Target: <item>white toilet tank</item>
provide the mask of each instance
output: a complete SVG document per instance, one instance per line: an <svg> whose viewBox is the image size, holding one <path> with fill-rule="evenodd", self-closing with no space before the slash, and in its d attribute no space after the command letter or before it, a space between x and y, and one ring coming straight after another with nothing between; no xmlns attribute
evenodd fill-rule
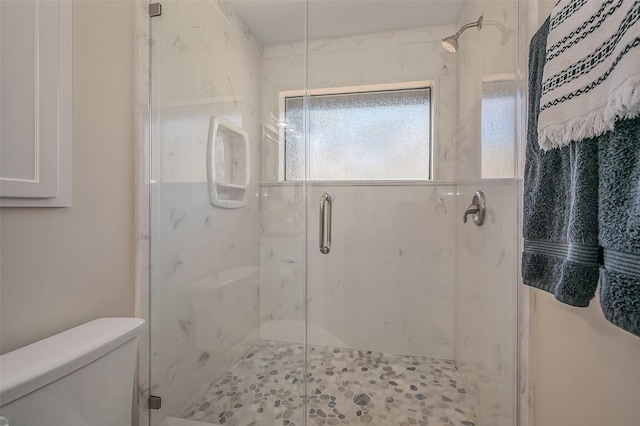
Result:
<svg viewBox="0 0 640 426"><path fill-rule="evenodd" d="M145 320L134 318L104 318L87 323L4 355L0 356L0 424L4 423L10 426L131 426L135 368L137 356L137 338Z"/></svg>

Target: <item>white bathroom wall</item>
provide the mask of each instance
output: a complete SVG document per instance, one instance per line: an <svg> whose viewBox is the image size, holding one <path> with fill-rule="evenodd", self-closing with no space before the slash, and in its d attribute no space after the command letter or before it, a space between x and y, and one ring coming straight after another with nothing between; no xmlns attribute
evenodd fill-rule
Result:
<svg viewBox="0 0 640 426"><path fill-rule="evenodd" d="M534 424L538 426L554 426L577 425L591 426L608 425L636 425L640 416L640 407L638 403L640 391L640 338L610 324L604 317L597 296L587 308L575 308L557 302L552 295L532 289L529 294L532 299L531 320L533 334L530 342L532 366ZM539 25L550 14L555 1L538 1Z"/></svg>
<svg viewBox="0 0 640 426"><path fill-rule="evenodd" d="M454 353L453 275L454 225L452 214L454 193L453 185L428 183L414 185L397 183L383 186L343 184L313 184L309 192L309 214L307 271L309 306L309 342L314 344L452 359ZM311 89L429 80L434 84L433 106L435 111L434 152L435 175L440 182L456 175L454 144L456 59L441 49L440 38L455 31L452 25L310 41L309 46L308 82ZM301 238L305 231L302 192L292 184L271 183L262 185L261 286L261 338L302 342L303 296L305 258ZM276 128L272 117L281 117L278 92L303 88L301 43L266 46L262 63L263 86L262 121ZM333 241L331 253L324 257L318 250L318 201L325 190L333 196ZM270 182L278 181L279 145L266 139L263 143L263 180Z"/></svg>
<svg viewBox="0 0 640 426"><path fill-rule="evenodd" d="M258 289L257 276L240 293L233 283L222 288L213 279L196 293L192 289L193 283L234 267L257 267L259 262L259 200L257 196L259 169L260 68L261 46L224 5L207 1L163 2L163 16L152 19L152 93L153 115L152 136L151 297L151 358L152 374L151 393L161 395L163 399L162 410L152 413L152 424L156 424L167 415L179 417L193 400L221 375L258 340ZM251 178L247 205L236 210L212 206L209 198L206 169L207 142L210 122L212 116L229 119L248 133L250 144ZM214 312L218 316L228 311L230 318L238 309L227 300L233 300L257 314L244 317L247 322L238 323L201 320ZM206 335L232 338L208 339Z"/></svg>
<svg viewBox="0 0 640 426"><path fill-rule="evenodd" d="M0 210L1 247L0 268L0 353L5 353L80 324L101 317L133 315L134 283L134 101L133 97L134 25L134 5L129 1L73 1L73 205L69 208L4 208Z"/></svg>
<svg viewBox="0 0 640 426"><path fill-rule="evenodd" d="M532 314L534 334L532 342L535 426L548 426L582 425L586 426L613 425L636 425L640 416L638 397L640 390L640 338L614 326L605 319L597 299L593 300L588 308L576 308L561 304L551 295L536 290L535 307Z"/></svg>
<svg viewBox="0 0 640 426"><path fill-rule="evenodd" d="M471 393L479 423L498 426L511 426L516 423L517 297L517 287L518 183L516 179L516 154L515 121L513 125L513 137L506 140L502 148L510 162L504 169L505 179L487 179L482 175L483 142L482 135L483 121L482 84L488 80L512 80L514 88L517 62L516 41L517 1L475 1L465 4L458 19L459 25L475 21L482 15L484 19L483 30L469 29L460 37L458 53L458 118L456 134L459 185L456 212L456 297L455 358L464 381ZM483 225L479 228L470 222L463 224L461 219L466 205L471 203L474 192L480 190L486 194L487 216ZM515 101L510 117L515 117ZM496 129L505 123L496 121Z"/></svg>

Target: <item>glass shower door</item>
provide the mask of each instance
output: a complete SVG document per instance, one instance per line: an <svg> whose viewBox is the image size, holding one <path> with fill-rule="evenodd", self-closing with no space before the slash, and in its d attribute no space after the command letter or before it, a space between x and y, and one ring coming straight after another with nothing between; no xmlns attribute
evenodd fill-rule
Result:
<svg viewBox="0 0 640 426"><path fill-rule="evenodd" d="M304 294L306 261L304 183L281 185L277 163L286 130L293 137L303 136L302 129L288 130L278 114L279 93L292 87L303 89L303 61L288 64L286 74L269 72L272 40L270 33L250 30L241 14L247 13L245 2L183 1L162 1L162 14L151 19L152 174L151 209L151 394L161 398L161 409L150 409L151 425L243 425L304 424L305 312ZM289 35L303 41L304 2L291 2ZM261 2L265 14L274 9L266 2Z"/></svg>
<svg viewBox="0 0 640 426"><path fill-rule="evenodd" d="M456 58L443 52L439 40L449 28L430 29L438 24L430 17L436 9L455 17L455 2L390 2L364 1L341 6L331 2L311 2L309 9L309 159L308 336L308 369L315 382L309 385L310 424L321 418L319 413L331 413L348 424L401 425L475 425L475 415L455 362L455 231L459 216L455 213L456 187L450 172L456 163L438 157L438 150L445 150L455 128ZM343 28L338 36L327 40L329 10L354 16L395 16L394 20ZM331 221L331 247L325 255L320 249L328 238L320 234L323 221L326 234ZM331 212L320 213L320 199L326 192L332 198Z"/></svg>
<svg viewBox="0 0 640 426"><path fill-rule="evenodd" d="M342 424L409 425L473 425L512 426L516 424L516 363L517 181L515 173L515 95L517 1L427 1L383 2L374 0L357 2L312 1L309 5L307 144L308 188L308 321L309 425L336 419ZM479 189L486 194L488 212L483 226L463 222L463 211ZM457 53L446 51L440 41L482 16L485 22L481 30L474 28L459 38ZM298 101L293 97L284 105L292 118L297 117ZM302 163L302 159L292 153L284 161Z"/></svg>
<svg viewBox="0 0 640 426"><path fill-rule="evenodd" d="M162 408L151 411L151 425L286 426L356 424L395 425L516 425L516 289L517 181L515 171L515 94L517 1L365 1L173 0L163 2L162 16L152 18L151 393L162 398ZM478 189L487 195L487 218L481 227L461 221L463 212ZM460 36L456 53L444 50L440 40L482 16L484 25Z"/></svg>

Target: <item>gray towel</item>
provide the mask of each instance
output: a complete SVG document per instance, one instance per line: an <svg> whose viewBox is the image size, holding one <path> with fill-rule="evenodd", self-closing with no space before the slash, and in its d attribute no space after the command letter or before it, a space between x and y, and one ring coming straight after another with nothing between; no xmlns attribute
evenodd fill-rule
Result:
<svg viewBox="0 0 640 426"><path fill-rule="evenodd" d="M616 122L614 130L599 137L599 198L599 240L604 249L604 266L601 271L601 279L600 302L606 318L614 324L640 337L640 117Z"/></svg>
<svg viewBox="0 0 640 426"><path fill-rule="evenodd" d="M597 138L583 141L545 152L540 149L537 136L538 120L549 18L532 38L529 55L529 115L524 183L524 210L523 223L524 249L522 257L523 283L552 293L560 302L579 307L587 306L595 294L599 274L598 253L598 159Z"/></svg>

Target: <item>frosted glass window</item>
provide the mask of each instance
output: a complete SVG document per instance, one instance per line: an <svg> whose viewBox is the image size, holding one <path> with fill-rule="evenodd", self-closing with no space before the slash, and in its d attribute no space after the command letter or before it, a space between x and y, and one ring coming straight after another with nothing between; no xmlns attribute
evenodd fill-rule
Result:
<svg viewBox="0 0 640 426"><path fill-rule="evenodd" d="M430 88L311 96L309 102L309 179L314 180L420 180L429 179L431 134L430 105ZM285 144L285 180L304 180L303 97L286 98L285 111L287 126Z"/></svg>
<svg viewBox="0 0 640 426"><path fill-rule="evenodd" d="M515 178L515 83L511 81L483 82L482 91L482 122L481 127L482 167L481 172L483 178Z"/></svg>

